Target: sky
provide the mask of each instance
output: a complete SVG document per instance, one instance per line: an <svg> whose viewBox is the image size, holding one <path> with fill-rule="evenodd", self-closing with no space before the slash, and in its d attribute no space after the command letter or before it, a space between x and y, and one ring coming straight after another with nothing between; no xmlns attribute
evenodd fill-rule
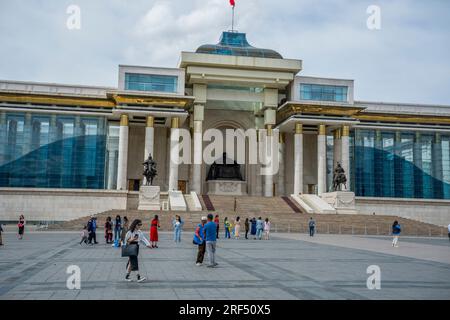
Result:
<svg viewBox="0 0 450 320"><path fill-rule="evenodd" d="M450 0L440 0L236 0L235 30L247 33L247 39L254 47L275 49L284 57L303 60L303 69L299 75L349 79L355 80L355 99L365 101L437 104L450 105ZM229 0L0 0L0 79L117 87L119 64L165 67L177 67L181 51L194 51L202 44L217 43L222 32L231 29L231 9ZM367 27L367 8L374 4L380 8L380 30L372 30ZM80 8L80 29L68 29L67 20L72 16L66 10L72 4Z"/></svg>

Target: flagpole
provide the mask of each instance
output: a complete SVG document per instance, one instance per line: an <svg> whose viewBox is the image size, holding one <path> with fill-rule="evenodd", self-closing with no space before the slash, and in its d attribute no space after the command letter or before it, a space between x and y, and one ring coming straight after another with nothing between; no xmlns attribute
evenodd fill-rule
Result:
<svg viewBox="0 0 450 320"><path fill-rule="evenodd" d="M232 6L232 33L234 30L234 12L235 6Z"/></svg>

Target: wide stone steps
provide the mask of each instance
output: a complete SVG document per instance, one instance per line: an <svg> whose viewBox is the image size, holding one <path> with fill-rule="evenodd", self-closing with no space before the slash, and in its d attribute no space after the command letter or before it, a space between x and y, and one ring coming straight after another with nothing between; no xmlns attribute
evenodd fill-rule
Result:
<svg viewBox="0 0 450 320"><path fill-rule="evenodd" d="M226 216L233 222L236 216L240 216L243 225L245 218L259 217L260 215L264 220L267 216L271 222L273 232L299 232L306 233L308 229L308 221L311 216L316 220L317 229L317 233L375 235L389 235L391 231L391 225L394 220L398 220L402 227L402 235L419 236L441 236L446 235L446 228L407 219L391 216L347 215L324 215L318 214L308 215L296 213L292 212L281 212L273 213L263 212L255 213L230 210L216 211L220 216L221 224ZM199 222L202 216L206 216L210 212L204 211L199 211L195 212L158 212L161 226L161 231L172 231L172 220L176 214L180 215L185 223L184 228L185 231L192 231ZM116 215L125 216L129 218L130 222L137 218L143 220L143 230L147 232L150 227L150 222L156 213L133 210L112 210L97 215L98 221L98 225L101 229L109 215L113 220ZM86 217L54 225L50 225L49 229L54 230L80 230L86 224L90 217ZM223 232L223 224L220 227Z"/></svg>

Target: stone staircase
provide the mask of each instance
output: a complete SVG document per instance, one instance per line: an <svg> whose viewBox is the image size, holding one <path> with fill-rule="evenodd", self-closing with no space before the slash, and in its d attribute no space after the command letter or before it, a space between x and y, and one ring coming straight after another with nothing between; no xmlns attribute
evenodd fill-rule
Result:
<svg viewBox="0 0 450 320"><path fill-rule="evenodd" d="M98 214L98 225L102 228L108 215L114 219L115 215L126 216L131 220L138 218L144 222L143 230L147 232L150 227L150 222L156 213L160 216L161 231L172 231L172 226L171 222L176 214L180 215L185 222L184 231L192 231L199 222L202 216L206 216L208 213L219 214L221 223L226 216L233 221L236 216L240 216L242 222L247 218L257 217L269 218L272 224L272 232L295 232L308 233L308 221L310 217L316 219L317 233L373 235L389 235L391 231L391 226L394 220L398 220L402 227L402 235L417 236L445 236L447 232L446 228L394 216L330 214L309 214L297 213L280 197L267 198L263 197L246 197L210 196L216 212L206 211L204 206L202 211L189 212L171 211L163 211L155 212L132 210L112 210ZM88 221L90 217L86 217L49 226L48 230L80 230ZM199 196L201 203L203 199Z"/></svg>

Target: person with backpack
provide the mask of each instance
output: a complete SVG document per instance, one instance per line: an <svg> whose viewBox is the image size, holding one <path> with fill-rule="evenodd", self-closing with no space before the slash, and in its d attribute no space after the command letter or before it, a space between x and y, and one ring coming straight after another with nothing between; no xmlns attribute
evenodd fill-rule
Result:
<svg viewBox="0 0 450 320"><path fill-rule="evenodd" d="M309 231L310 237L313 237L315 233L316 222L315 221L312 217L310 217L309 224Z"/></svg>
<svg viewBox="0 0 450 320"><path fill-rule="evenodd" d="M197 226L194 233L193 243L197 245L198 245L198 250L196 262L196 266L201 266L203 262L206 249L205 232L204 227L207 221L207 217L203 216L201 219L201 223L197 225Z"/></svg>
<svg viewBox="0 0 450 320"><path fill-rule="evenodd" d="M401 231L401 227L397 220L393 222L392 229L393 239L392 246L394 247L398 247L398 241Z"/></svg>
<svg viewBox="0 0 450 320"><path fill-rule="evenodd" d="M131 246L135 246L135 254L128 256L129 258L126 267L127 272L125 280L131 282L132 280L130 277L133 271L137 272L137 282L142 282L146 280L146 277L141 277L139 271L138 259L139 251L139 243L142 242L146 245L147 248L151 248L150 242L147 240L141 230L142 225L142 221L139 219L135 219L131 224L129 230L126 235L125 238L126 247L129 247L122 250L130 250Z"/></svg>

